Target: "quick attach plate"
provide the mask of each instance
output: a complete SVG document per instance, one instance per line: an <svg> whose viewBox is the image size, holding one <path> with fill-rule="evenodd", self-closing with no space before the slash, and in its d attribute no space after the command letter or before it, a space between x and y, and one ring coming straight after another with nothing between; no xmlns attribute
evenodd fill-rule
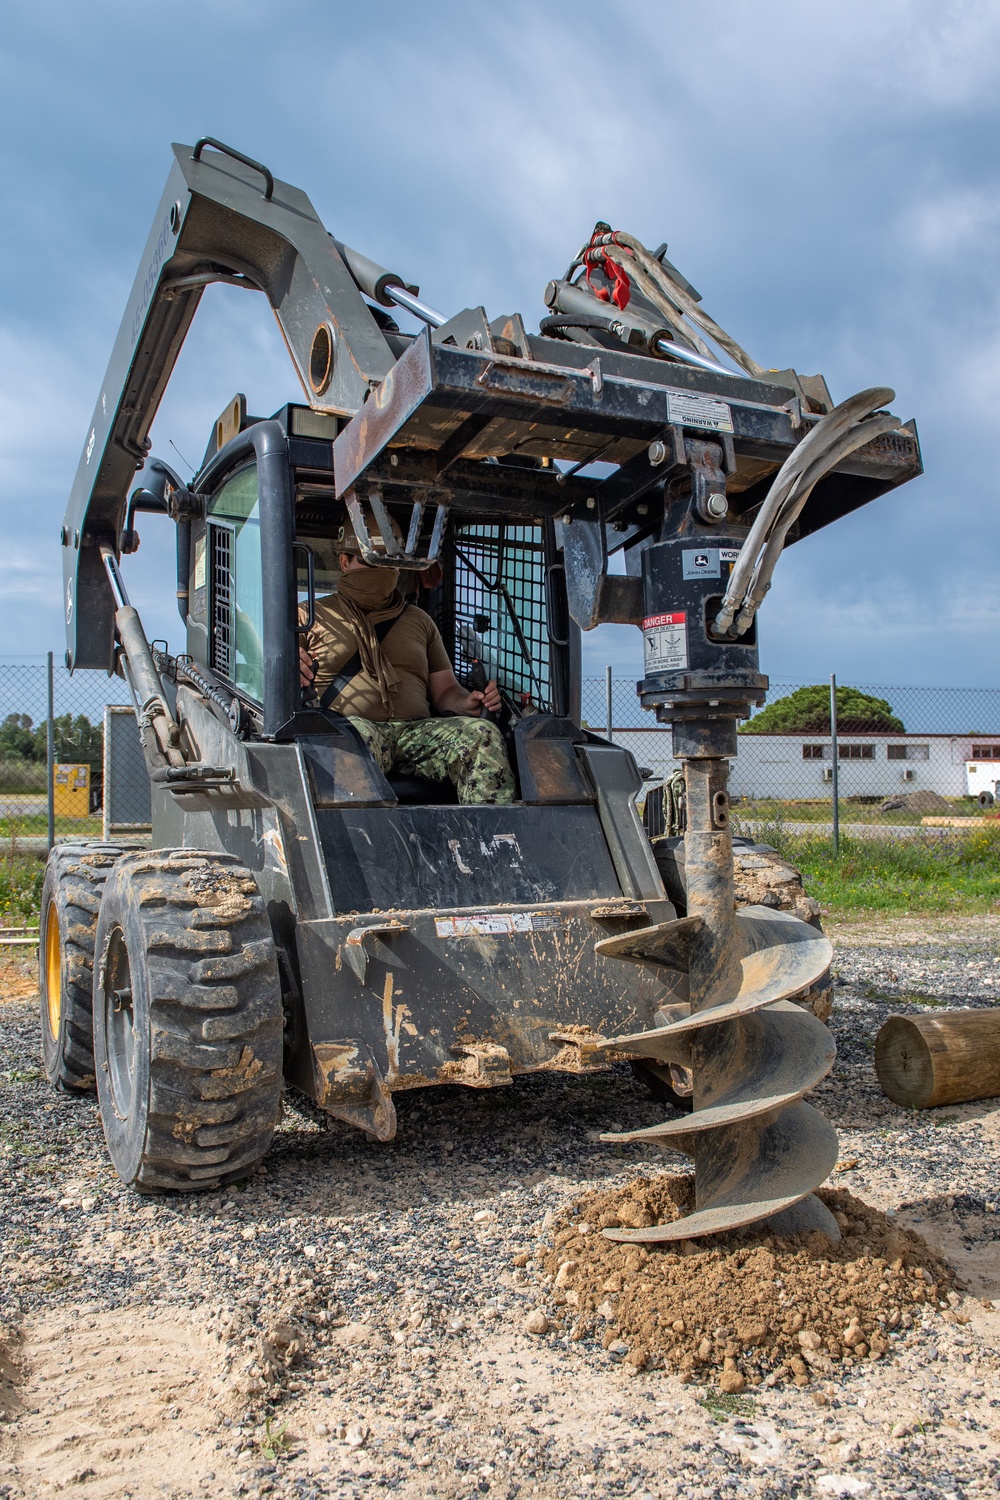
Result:
<svg viewBox="0 0 1000 1500"><path fill-rule="evenodd" d="M772 406L746 396L718 396L707 372L701 398L669 386L671 367L663 364L663 384L605 372L598 354L583 368L433 343L429 331L417 338L333 443L334 478L338 495L382 493L390 500L459 505L464 513L616 519L643 493L664 479L664 469L650 462L649 445L659 439L668 451L683 451L683 434L731 443L733 462L727 481L733 519L757 506L774 473L812 424L794 402ZM922 471L916 433L903 428L866 446L817 487L800 520L798 534L804 536ZM563 461L578 467L598 461L619 466L605 478L560 473L554 464Z"/></svg>

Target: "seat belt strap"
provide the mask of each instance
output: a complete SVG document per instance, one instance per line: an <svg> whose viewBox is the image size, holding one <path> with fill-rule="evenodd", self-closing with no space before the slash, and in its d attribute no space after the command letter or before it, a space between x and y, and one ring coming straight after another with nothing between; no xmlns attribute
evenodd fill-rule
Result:
<svg viewBox="0 0 1000 1500"><path fill-rule="evenodd" d="M356 651L343 666L324 691L320 699L321 709L327 710L350 684L361 670L361 659L360 652ZM394 626L408 612L408 604L396 615L377 624L373 629L379 645L383 643Z"/></svg>

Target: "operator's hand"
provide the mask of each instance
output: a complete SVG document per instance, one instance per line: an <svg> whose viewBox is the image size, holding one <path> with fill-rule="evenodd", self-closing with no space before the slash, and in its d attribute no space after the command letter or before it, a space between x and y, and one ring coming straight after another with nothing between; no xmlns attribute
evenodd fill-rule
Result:
<svg viewBox="0 0 1000 1500"><path fill-rule="evenodd" d="M495 680L489 680L484 691L474 691L469 694L470 704L469 713L478 713L481 708L485 708L490 713L498 713L502 706L502 700Z"/></svg>
<svg viewBox="0 0 1000 1500"><path fill-rule="evenodd" d="M305 646L299 645L299 654L300 684L302 688L309 688L314 682L319 663L309 653Z"/></svg>

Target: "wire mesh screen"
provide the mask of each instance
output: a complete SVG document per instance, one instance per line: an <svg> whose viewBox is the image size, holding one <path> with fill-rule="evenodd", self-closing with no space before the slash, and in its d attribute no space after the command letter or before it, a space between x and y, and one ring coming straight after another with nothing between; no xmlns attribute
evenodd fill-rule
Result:
<svg viewBox="0 0 1000 1500"><path fill-rule="evenodd" d="M499 523L460 525L453 534L454 579L453 598L454 622L453 659L458 676L467 680L477 660L519 706L531 704L543 711L552 711L554 698L546 604L546 562L542 527Z"/></svg>
<svg viewBox="0 0 1000 1500"><path fill-rule="evenodd" d="M232 534L227 528L215 525L209 528L211 543L212 575L212 626L210 650L210 665L225 678L231 680L233 671L232 654Z"/></svg>
<svg viewBox="0 0 1000 1500"><path fill-rule="evenodd" d="M7 859L22 855L44 855L48 846L50 812L54 839L103 838L105 823L105 709L108 704L129 705L128 691L123 681L95 672L70 673L58 665L52 675L51 771L51 807L49 796L48 674L45 659L0 661L0 852ZM141 759L131 800L138 806L149 803L149 780ZM126 718L137 739L135 721L130 706Z"/></svg>

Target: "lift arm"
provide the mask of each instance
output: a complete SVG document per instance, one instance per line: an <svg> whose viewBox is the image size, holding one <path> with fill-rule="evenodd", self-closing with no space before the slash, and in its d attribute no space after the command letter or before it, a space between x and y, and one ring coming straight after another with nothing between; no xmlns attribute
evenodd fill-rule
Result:
<svg viewBox="0 0 1000 1500"><path fill-rule="evenodd" d="M72 488L62 530L68 666L111 670L115 603L101 555L101 545L117 550L129 485L149 452L148 433L205 286L218 280L263 292L276 316L308 402L318 411L352 416L396 362L352 274L306 195L248 158L206 138L194 147L174 144L174 160L115 343Z"/></svg>

